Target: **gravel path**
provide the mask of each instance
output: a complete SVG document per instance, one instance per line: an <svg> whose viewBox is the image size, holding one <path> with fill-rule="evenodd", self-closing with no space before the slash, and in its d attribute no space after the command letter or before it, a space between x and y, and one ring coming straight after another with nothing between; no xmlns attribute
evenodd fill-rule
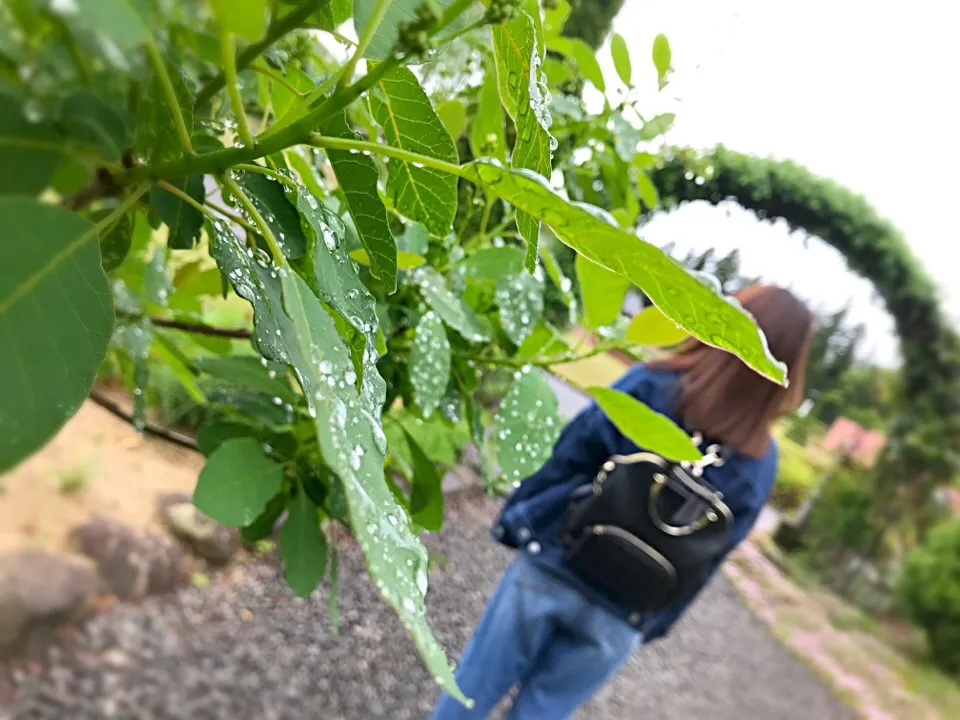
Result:
<svg viewBox="0 0 960 720"><path fill-rule="evenodd" d="M358 553L351 547L341 557L342 632L338 639L331 634L322 590L308 602L293 598L284 587L275 563L248 564L232 582L216 580L206 590L186 589L173 598L157 598L137 606L120 605L92 620L40 673L21 676L18 696L10 710L0 710L0 720L127 718L217 720L321 718L325 720L423 720L436 693L402 628L378 597L362 570ZM581 720L635 719L757 720L846 720L853 717L803 665L794 660L740 603L726 581L717 580L669 639L639 651L618 678L598 695L580 715ZM509 555L489 541L485 530L494 506L488 500L459 500L451 511L447 529L430 545L449 559L450 565L434 574L428 599L433 625L442 643L455 651L463 645Z"/></svg>

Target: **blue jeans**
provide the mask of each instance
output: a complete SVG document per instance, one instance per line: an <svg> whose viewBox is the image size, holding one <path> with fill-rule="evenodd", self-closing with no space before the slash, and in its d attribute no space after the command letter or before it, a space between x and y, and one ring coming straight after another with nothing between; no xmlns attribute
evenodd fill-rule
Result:
<svg viewBox="0 0 960 720"><path fill-rule="evenodd" d="M478 720L486 717L514 686L519 685L519 692L508 715L511 720L562 720L569 717L623 665L641 640L641 634L621 619L591 603L573 589L520 554L507 570L486 608L480 623L462 655L456 674L458 685L476 703L471 711L448 695L441 694L430 720Z"/></svg>

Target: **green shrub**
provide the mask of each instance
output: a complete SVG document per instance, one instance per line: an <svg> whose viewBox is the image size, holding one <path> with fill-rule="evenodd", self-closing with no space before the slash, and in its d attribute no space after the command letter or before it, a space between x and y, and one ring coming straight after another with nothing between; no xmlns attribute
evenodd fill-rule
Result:
<svg viewBox="0 0 960 720"><path fill-rule="evenodd" d="M778 442L779 448L779 463L776 481L770 500L771 504L781 511L789 511L797 509L815 489L818 479L818 473L807 458L805 448L784 437Z"/></svg>
<svg viewBox="0 0 960 720"><path fill-rule="evenodd" d="M924 544L912 549L906 557L897 588L897 599L905 615L925 630L933 660L940 667L951 674L960 675L960 519L955 518L937 526L931 530Z"/></svg>
<svg viewBox="0 0 960 720"><path fill-rule="evenodd" d="M806 538L806 545L820 565L825 568L838 567L841 560L867 552L881 528L874 512L875 488L874 478L871 473L846 466L836 468L826 480L811 516Z"/></svg>

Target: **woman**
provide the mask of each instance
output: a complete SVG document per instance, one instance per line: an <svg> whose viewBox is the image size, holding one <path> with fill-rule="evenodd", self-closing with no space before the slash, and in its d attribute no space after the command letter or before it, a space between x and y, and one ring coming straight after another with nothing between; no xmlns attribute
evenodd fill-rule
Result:
<svg viewBox="0 0 960 720"><path fill-rule="evenodd" d="M649 643L666 635L732 549L748 535L771 491L776 474L777 450L770 433L774 421L802 401L805 365L813 327L812 313L789 291L773 286L753 285L735 295L763 331L772 354L788 366L788 389L757 375L733 355L690 339L664 360L634 366L615 386L682 426L730 449L723 465L704 468L703 478L721 493L734 518L726 550L710 564L691 594L656 614L631 612L579 577L564 562L560 536L568 498L575 488L590 481L611 455L636 453L639 448L622 435L596 405L589 406L566 427L546 464L522 484L507 501L492 531L500 543L522 551L505 573L459 663L456 677L461 690L476 703L471 711L445 694L439 699L432 720L483 719L513 687L520 686L508 716L514 720L561 720L569 717L622 666L639 643Z"/></svg>

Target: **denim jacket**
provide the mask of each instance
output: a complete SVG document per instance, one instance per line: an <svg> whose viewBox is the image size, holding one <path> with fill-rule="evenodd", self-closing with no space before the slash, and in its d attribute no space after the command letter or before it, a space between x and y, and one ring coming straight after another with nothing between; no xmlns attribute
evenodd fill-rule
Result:
<svg viewBox="0 0 960 720"><path fill-rule="evenodd" d="M704 468L704 478L721 492L734 517L729 544L725 552L704 573L697 590L674 605L655 613L630 612L579 577L565 565L560 538L568 495L580 485L591 482L604 461L614 454L631 454L641 449L622 435L596 404L591 404L565 427L549 459L542 468L521 483L506 502L492 530L493 537L506 546L521 550L539 566L571 585L589 599L621 617L629 624L640 631L648 642L665 635L721 564L725 556L748 535L769 495L776 475L777 450L773 441L763 458L749 458L736 453L721 466ZM682 425L679 419L673 416L678 376L673 372L648 369L644 364L638 364L629 370L614 386Z"/></svg>

